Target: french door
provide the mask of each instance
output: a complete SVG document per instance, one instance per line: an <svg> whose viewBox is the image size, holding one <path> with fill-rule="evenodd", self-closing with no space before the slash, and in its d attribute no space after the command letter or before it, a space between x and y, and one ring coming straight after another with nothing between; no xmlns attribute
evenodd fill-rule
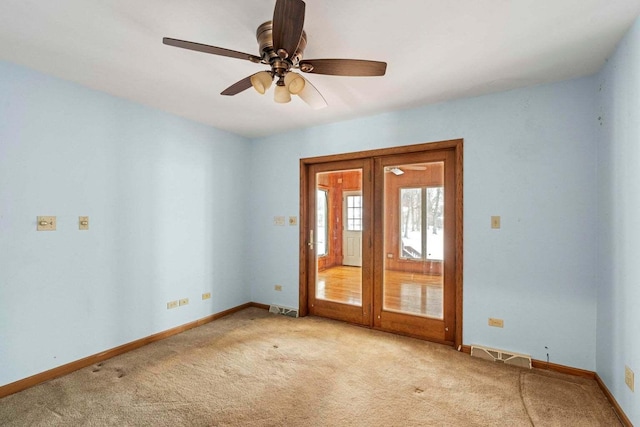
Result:
<svg viewBox="0 0 640 427"><path fill-rule="evenodd" d="M372 188L369 182L372 172L372 162L369 158L313 164L308 168L308 212L305 242L305 251L308 255L308 262L305 267L308 278L308 305L312 314L341 320L367 326L371 325L372 277L372 252L370 248L372 225L372 211L366 207L372 206Z"/></svg>
<svg viewBox="0 0 640 427"><path fill-rule="evenodd" d="M454 345L461 345L462 288L462 140L437 143L301 160L301 228L300 313L322 316L383 330Z"/></svg>
<svg viewBox="0 0 640 427"><path fill-rule="evenodd" d="M375 158L375 190L376 236L374 271L374 326L381 329L453 344L455 335L455 276L455 196L454 151L448 150L385 156Z"/></svg>

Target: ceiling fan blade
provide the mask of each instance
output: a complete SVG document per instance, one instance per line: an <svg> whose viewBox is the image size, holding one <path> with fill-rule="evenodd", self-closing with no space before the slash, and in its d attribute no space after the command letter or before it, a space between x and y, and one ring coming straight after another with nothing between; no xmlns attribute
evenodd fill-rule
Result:
<svg viewBox="0 0 640 427"><path fill-rule="evenodd" d="M277 0L275 7L272 25L273 43L274 49L277 53L279 49L284 49L290 57L295 53L301 38L304 24L305 8L305 3L301 0Z"/></svg>
<svg viewBox="0 0 640 427"><path fill-rule="evenodd" d="M304 89L297 95L313 109L320 109L324 108L328 105L326 101L319 91L305 78L305 84Z"/></svg>
<svg viewBox="0 0 640 427"><path fill-rule="evenodd" d="M385 62L351 59L305 59L300 62L299 67L301 71L309 73L329 75L348 76L385 76L387 64Z"/></svg>
<svg viewBox="0 0 640 427"><path fill-rule="evenodd" d="M251 78L253 75L245 78L235 83L223 91L221 95L233 96L251 87L252 87Z"/></svg>
<svg viewBox="0 0 640 427"><path fill-rule="evenodd" d="M248 60L254 62L260 62L261 58L254 55L218 47L170 38L163 38L163 43L167 45L192 50L212 54L234 58Z"/></svg>

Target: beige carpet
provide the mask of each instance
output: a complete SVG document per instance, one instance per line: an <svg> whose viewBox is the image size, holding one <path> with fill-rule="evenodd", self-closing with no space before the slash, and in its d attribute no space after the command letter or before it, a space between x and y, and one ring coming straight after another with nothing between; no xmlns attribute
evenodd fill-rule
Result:
<svg viewBox="0 0 640 427"><path fill-rule="evenodd" d="M0 400L0 425L7 426L418 426L620 426L612 409L594 381L537 370L527 370L476 359L444 346L313 317L294 319L252 308L10 396Z"/></svg>

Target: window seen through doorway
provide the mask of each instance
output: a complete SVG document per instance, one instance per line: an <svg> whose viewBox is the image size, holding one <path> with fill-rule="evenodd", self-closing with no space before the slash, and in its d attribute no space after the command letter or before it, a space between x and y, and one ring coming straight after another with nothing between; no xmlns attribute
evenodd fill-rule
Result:
<svg viewBox="0 0 640 427"><path fill-rule="evenodd" d="M324 190L317 190L317 210L316 214L317 222L316 250L318 256L323 256L327 255L328 249L327 239L328 227L328 191Z"/></svg>
<svg viewBox="0 0 640 427"><path fill-rule="evenodd" d="M443 260L443 236L444 194L443 187L423 187L421 188L400 188L400 217L401 237L400 242L401 258L412 260Z"/></svg>
<svg viewBox="0 0 640 427"><path fill-rule="evenodd" d="M346 214L347 230L350 231L362 231L362 195L348 195L347 198L347 216Z"/></svg>

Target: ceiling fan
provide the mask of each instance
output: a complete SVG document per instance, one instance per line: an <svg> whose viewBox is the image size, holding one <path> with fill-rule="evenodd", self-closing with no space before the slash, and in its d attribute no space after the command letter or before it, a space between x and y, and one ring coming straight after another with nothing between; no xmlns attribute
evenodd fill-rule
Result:
<svg viewBox="0 0 640 427"><path fill-rule="evenodd" d="M388 166L383 169L385 173L392 173L398 176L403 174L407 171L424 171L427 169L426 165L416 164L414 165L410 165Z"/></svg>
<svg viewBox="0 0 640 427"><path fill-rule="evenodd" d="M261 95L266 92L274 80L276 80L275 101L281 103L291 102L291 95L297 95L314 109L323 108L328 104L315 87L301 75L291 70L299 70L305 73L344 76L384 76L387 64L383 62L354 59L302 59L307 40L304 29L305 3L301 0L276 0L273 19L264 23L258 27L256 35L259 46L259 56L208 45L165 37L163 43L171 46L249 61L270 66L270 70L258 72L235 83L223 91L221 95L233 96L253 86Z"/></svg>

